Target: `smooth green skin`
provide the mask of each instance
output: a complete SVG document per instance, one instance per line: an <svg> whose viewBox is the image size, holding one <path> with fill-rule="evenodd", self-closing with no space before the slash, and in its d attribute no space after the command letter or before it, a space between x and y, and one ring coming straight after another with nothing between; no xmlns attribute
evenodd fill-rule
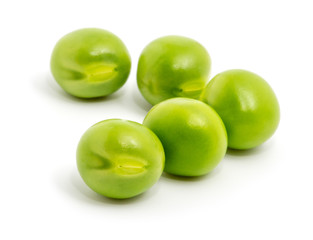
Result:
<svg viewBox="0 0 313 240"><path fill-rule="evenodd" d="M163 147L160 141L154 133L144 126L138 123L130 121L117 119L109 119L98 123L89 128L84 134L80 140L77 150L77 166L80 174L84 181L91 189L100 194L107 197L119 199L123 199L133 197L144 192L157 182L163 172L165 157Z"/></svg>
<svg viewBox="0 0 313 240"><path fill-rule="evenodd" d="M208 80L210 72L211 64L210 56L204 47L199 43L192 39L180 36L167 36L155 40L145 47L139 59L137 71L137 81L138 87L141 93L146 100L153 105L170 98L179 97L185 97L198 99Z"/></svg>
<svg viewBox="0 0 313 240"><path fill-rule="evenodd" d="M118 90L126 81L130 72L131 62L129 54L127 49L121 40L113 34L105 30L93 28L87 28L74 31L66 35L58 41L52 53L50 65L52 73L56 81L65 91L74 96L82 98L93 98L106 96Z"/></svg>
<svg viewBox="0 0 313 240"><path fill-rule="evenodd" d="M280 118L280 113L279 104L274 92L266 81L259 76L251 72L243 70L228 70L217 75L209 82L201 98L203 101L213 107L221 117L226 127L228 135L228 147L234 149L248 149L253 148L263 143L273 135L278 126Z"/></svg>
<svg viewBox="0 0 313 240"><path fill-rule="evenodd" d="M200 101L187 98L173 98L159 103L150 110L144 120L143 124L148 127L158 136L162 143L165 151L166 158L164 171L171 174L182 176L200 176L206 174L215 168L225 155L227 148L227 136L225 127L221 119L215 111L208 105Z"/></svg>

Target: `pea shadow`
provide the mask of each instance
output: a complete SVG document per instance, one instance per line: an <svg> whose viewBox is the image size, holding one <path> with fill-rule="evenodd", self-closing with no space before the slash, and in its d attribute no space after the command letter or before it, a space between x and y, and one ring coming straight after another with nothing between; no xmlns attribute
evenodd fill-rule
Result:
<svg viewBox="0 0 313 240"><path fill-rule="evenodd" d="M270 142L263 143L263 144L254 148L245 150L240 150L236 149L228 148L226 153L226 157L229 156L228 160L229 159L242 159L249 158L249 159L253 156L260 156L267 153L267 152L272 151L273 148L275 144L274 145L274 141L270 141Z"/></svg>
<svg viewBox="0 0 313 240"><path fill-rule="evenodd" d="M64 91L57 83L53 78L51 74L46 73L37 76L34 78L32 83L34 88L35 89L45 95L51 98L59 100L68 102L83 103L85 104L99 102L110 101L119 98L123 95L125 90L124 91L123 87L114 93L108 96L103 97L89 98L81 98L73 96Z"/></svg>
<svg viewBox="0 0 313 240"><path fill-rule="evenodd" d="M257 154L261 152L262 151L262 147L258 147L251 149L243 150L228 148L226 153L227 155L236 156L249 156Z"/></svg>
<svg viewBox="0 0 313 240"><path fill-rule="evenodd" d="M195 177L182 176L174 175L164 172L162 173L162 177L168 179L168 180L172 180L186 182L198 182L203 180L207 178L207 175L203 176L193 176Z"/></svg>
<svg viewBox="0 0 313 240"><path fill-rule="evenodd" d="M149 102L147 102L141 94L137 86L136 87L132 87L132 91L131 94L132 98L136 105L137 106L142 110L143 110L145 114L153 107Z"/></svg>
<svg viewBox="0 0 313 240"><path fill-rule="evenodd" d="M108 205L125 205L136 204L140 202L145 201L149 199L158 192L158 186L154 186L146 192L131 198L125 199L116 199L105 197L97 193L92 190L84 183L79 174L77 170L65 171L63 171L56 174L54 178L56 187L64 194L71 198L82 202L86 204Z"/></svg>
<svg viewBox="0 0 313 240"><path fill-rule="evenodd" d="M180 176L171 174L164 172L162 174L163 179L179 182L198 182L207 180L215 177L220 172L222 168L222 164L220 163L215 169L207 174L200 176Z"/></svg>

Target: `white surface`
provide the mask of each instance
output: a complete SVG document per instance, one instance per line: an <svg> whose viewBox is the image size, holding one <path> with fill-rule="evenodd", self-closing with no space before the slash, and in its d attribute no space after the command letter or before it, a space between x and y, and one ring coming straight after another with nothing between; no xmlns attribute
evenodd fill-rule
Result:
<svg viewBox="0 0 313 240"><path fill-rule="evenodd" d="M0 6L1 123L0 128L1 153L0 182L1 195L0 202L0 239L216 239L313 239L313 204L312 109L313 98L312 89L313 43L312 30L313 16L310 1L225 1L134 1L24 1L1 1ZM265 78L275 90L281 105L281 123L274 137L258 149L241 153L230 152L214 172L203 178L191 180L181 180L165 176L151 189L139 197L124 201L115 201L100 197L86 187L76 171L75 154L76 146L80 137L87 128L98 121L109 118L122 118L141 122L150 106L141 97L136 86L136 70L137 60L142 48L155 38L170 34L184 35L196 39L206 47L212 58L212 76L224 70L235 68L243 68L257 73ZM61 90L51 77L49 67L49 57L56 41L66 33L84 27L98 27L111 31L120 37L128 48L132 57L132 71L127 83L121 90L104 100L84 101L70 97Z"/></svg>

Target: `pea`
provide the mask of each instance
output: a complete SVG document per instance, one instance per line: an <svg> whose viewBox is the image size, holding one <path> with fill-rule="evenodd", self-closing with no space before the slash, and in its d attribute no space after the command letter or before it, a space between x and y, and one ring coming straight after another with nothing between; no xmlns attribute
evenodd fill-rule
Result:
<svg viewBox="0 0 313 240"><path fill-rule="evenodd" d="M208 80L211 66L211 62L209 54L201 44L194 40L186 37L178 36L167 36L155 40L146 46L142 52L139 59L137 71L137 81L138 87L141 93L146 100L153 105L170 98L179 97L184 97L198 99Z"/></svg>
<svg viewBox="0 0 313 240"><path fill-rule="evenodd" d="M150 130L146 127L138 123L130 121L117 119L108 119L95 124L86 131L81 138L77 148L77 164L79 172L84 181L91 189L100 194L107 197L121 199L133 197L142 193L148 189L157 182L161 175L164 167L164 151L161 143L157 136Z"/></svg>
<svg viewBox="0 0 313 240"><path fill-rule="evenodd" d="M258 146L267 140L273 135L277 128L279 123L280 117L279 103L274 92L268 83L261 77L254 73L244 70L237 69L226 71L216 75L208 84L203 93L201 99L215 109L222 119L226 127L228 135L228 147L235 149L249 149Z"/></svg>
<svg viewBox="0 0 313 240"><path fill-rule="evenodd" d="M186 98L173 98L164 101L156 105L149 111L144 120L143 124L152 130L158 136L162 143L164 148L166 158L164 171L171 174L182 176L200 176L206 174L214 169L223 158L227 148L227 134L223 122L216 112L209 106L202 102L197 100Z"/></svg>
<svg viewBox="0 0 313 240"><path fill-rule="evenodd" d="M126 81L130 72L131 62L128 50L120 39L112 33L105 30L93 28L87 28L74 31L66 35L59 40L54 48L51 58L51 70L55 80L66 92L74 96L82 98L93 98L106 96L118 90Z"/></svg>

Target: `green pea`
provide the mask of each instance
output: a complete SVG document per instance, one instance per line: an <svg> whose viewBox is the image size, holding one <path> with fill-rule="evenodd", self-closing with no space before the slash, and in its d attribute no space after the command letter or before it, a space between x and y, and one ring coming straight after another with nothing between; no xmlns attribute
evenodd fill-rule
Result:
<svg viewBox="0 0 313 240"><path fill-rule="evenodd" d="M277 128L279 123L280 117L279 103L270 85L261 77L251 72L243 70L228 70L217 75L209 82L201 98L205 102L215 109L222 119L226 127L228 135L228 147L235 149L248 149L253 148L263 143L273 135Z"/></svg>
<svg viewBox="0 0 313 240"><path fill-rule="evenodd" d="M162 143L164 148L166 158L164 171L171 174L182 176L198 176L206 174L214 169L223 158L227 148L227 134L223 122L216 112L209 106L202 102L197 100L186 98L173 98L164 101L156 105L149 111L144 120L143 124L152 130L158 136Z"/></svg>
<svg viewBox="0 0 313 240"><path fill-rule="evenodd" d="M82 98L93 98L106 96L118 90L126 81L130 72L131 62L129 54L127 49L121 40L113 34L105 30L93 28L87 28L74 31L66 35L58 41L52 53L51 60L51 70L54 77L57 82L65 91L74 96Z"/></svg>
<svg viewBox="0 0 313 240"><path fill-rule="evenodd" d="M199 43L192 39L180 36L167 36L155 40L152 42L143 50L139 59L137 73L137 81L138 87L141 93L146 100L153 105L170 98L177 97L184 97L198 99L208 80L211 66L210 56L204 47Z"/></svg>
<svg viewBox="0 0 313 240"><path fill-rule="evenodd" d="M81 138L77 148L77 164L80 175L88 186L96 192L107 197L121 199L133 197L144 192L157 182L161 175L164 167L164 151L161 143L157 136L150 130L144 126L138 123L130 121L117 119L110 119L99 122L88 129Z"/></svg>

